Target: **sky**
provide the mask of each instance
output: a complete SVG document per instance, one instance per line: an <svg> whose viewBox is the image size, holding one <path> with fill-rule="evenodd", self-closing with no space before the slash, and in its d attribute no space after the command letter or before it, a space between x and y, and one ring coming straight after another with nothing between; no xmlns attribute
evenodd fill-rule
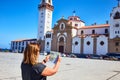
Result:
<svg viewBox="0 0 120 80"><path fill-rule="evenodd" d="M15 40L26 39L36 38L37 37L38 21L38 3L39 5L41 0L0 0L0 48L10 48L10 45L11 41ZM76 16L79 16L81 20L83 20L84 21L86 25L90 25L94 23L101 24L105 24L107 19L108 21L110 18L110 14L113 8L117 6L117 0L53 0L53 4L54 8L53 14L52 27L54 27L54 25L63 15L66 20L68 17L73 15L73 11L75 10L76 12Z"/></svg>

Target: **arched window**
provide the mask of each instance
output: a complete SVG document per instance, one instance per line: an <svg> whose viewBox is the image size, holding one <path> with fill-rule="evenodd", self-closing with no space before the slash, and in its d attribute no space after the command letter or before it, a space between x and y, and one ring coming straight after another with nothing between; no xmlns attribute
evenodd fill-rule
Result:
<svg viewBox="0 0 120 80"><path fill-rule="evenodd" d="M51 0L49 0L49 3L51 3Z"/></svg>
<svg viewBox="0 0 120 80"><path fill-rule="evenodd" d="M47 45L49 45L49 42L47 42Z"/></svg>
<svg viewBox="0 0 120 80"><path fill-rule="evenodd" d="M46 34L46 38L51 38L51 34Z"/></svg>
<svg viewBox="0 0 120 80"><path fill-rule="evenodd" d="M118 12L116 12L114 18L115 19L120 19L120 13Z"/></svg>
<svg viewBox="0 0 120 80"><path fill-rule="evenodd" d="M108 29L105 29L105 34L109 33L108 32Z"/></svg>
<svg viewBox="0 0 120 80"><path fill-rule="evenodd" d="M69 19L72 20L72 18Z"/></svg>
<svg viewBox="0 0 120 80"><path fill-rule="evenodd" d="M62 37L60 37L59 41L62 42L64 42L64 38Z"/></svg>
<svg viewBox="0 0 120 80"><path fill-rule="evenodd" d="M60 30L64 30L65 29L65 25L66 24L62 23L60 25Z"/></svg>
<svg viewBox="0 0 120 80"><path fill-rule="evenodd" d="M85 33L84 32L82 29L81 34L81 35Z"/></svg>
<svg viewBox="0 0 120 80"><path fill-rule="evenodd" d="M64 25L62 23L61 25L61 29L64 29Z"/></svg>
<svg viewBox="0 0 120 80"><path fill-rule="evenodd" d="M75 24L75 26L78 26L78 24Z"/></svg>
<svg viewBox="0 0 120 80"><path fill-rule="evenodd" d="M118 41L117 43L116 41L115 46L119 46L120 45Z"/></svg>
<svg viewBox="0 0 120 80"><path fill-rule="evenodd" d="M95 30L92 30L92 34L95 34Z"/></svg>
<svg viewBox="0 0 120 80"><path fill-rule="evenodd" d="M118 30L118 35L120 33Z"/></svg>

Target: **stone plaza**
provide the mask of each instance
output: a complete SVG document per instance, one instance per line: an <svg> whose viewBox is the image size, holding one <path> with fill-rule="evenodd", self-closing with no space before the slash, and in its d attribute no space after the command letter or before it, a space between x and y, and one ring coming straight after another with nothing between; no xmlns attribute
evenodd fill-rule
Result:
<svg viewBox="0 0 120 80"><path fill-rule="evenodd" d="M76 58L72 58L62 57L61 65L60 66L59 70L56 74L52 76L48 76L47 79L50 80L120 80L120 61L112 61L104 60L88 59ZM1 52L0 55L0 80L22 80L21 77L21 70L20 66L23 58L23 54L17 53L5 53ZM40 61L42 61L45 57L46 56L40 55ZM51 67L54 65L46 64L50 67Z"/></svg>

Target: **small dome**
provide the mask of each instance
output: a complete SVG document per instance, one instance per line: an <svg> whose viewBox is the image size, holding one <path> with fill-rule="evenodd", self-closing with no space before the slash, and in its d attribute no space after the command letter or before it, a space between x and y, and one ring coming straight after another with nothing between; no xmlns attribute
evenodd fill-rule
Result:
<svg viewBox="0 0 120 80"><path fill-rule="evenodd" d="M69 19L68 20L76 21L80 21L80 18L77 16L71 16L67 18Z"/></svg>

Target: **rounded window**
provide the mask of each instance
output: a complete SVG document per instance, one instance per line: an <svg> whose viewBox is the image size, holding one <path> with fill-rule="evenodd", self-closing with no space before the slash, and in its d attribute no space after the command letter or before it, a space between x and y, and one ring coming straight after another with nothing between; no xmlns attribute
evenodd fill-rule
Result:
<svg viewBox="0 0 120 80"><path fill-rule="evenodd" d="M49 45L49 42L47 42L47 45Z"/></svg>
<svg viewBox="0 0 120 80"><path fill-rule="evenodd" d="M64 38L62 36L59 41L62 42L64 42Z"/></svg>
<svg viewBox="0 0 120 80"><path fill-rule="evenodd" d="M76 40L75 45L78 45L78 42Z"/></svg>
<svg viewBox="0 0 120 80"><path fill-rule="evenodd" d="M60 25L60 30L64 30L65 29L65 25L66 24L62 23Z"/></svg>
<svg viewBox="0 0 120 80"><path fill-rule="evenodd" d="M90 45L90 41L87 41L87 45Z"/></svg>
<svg viewBox="0 0 120 80"><path fill-rule="evenodd" d="M103 40L102 42L101 40L100 45L103 46L104 44Z"/></svg>

